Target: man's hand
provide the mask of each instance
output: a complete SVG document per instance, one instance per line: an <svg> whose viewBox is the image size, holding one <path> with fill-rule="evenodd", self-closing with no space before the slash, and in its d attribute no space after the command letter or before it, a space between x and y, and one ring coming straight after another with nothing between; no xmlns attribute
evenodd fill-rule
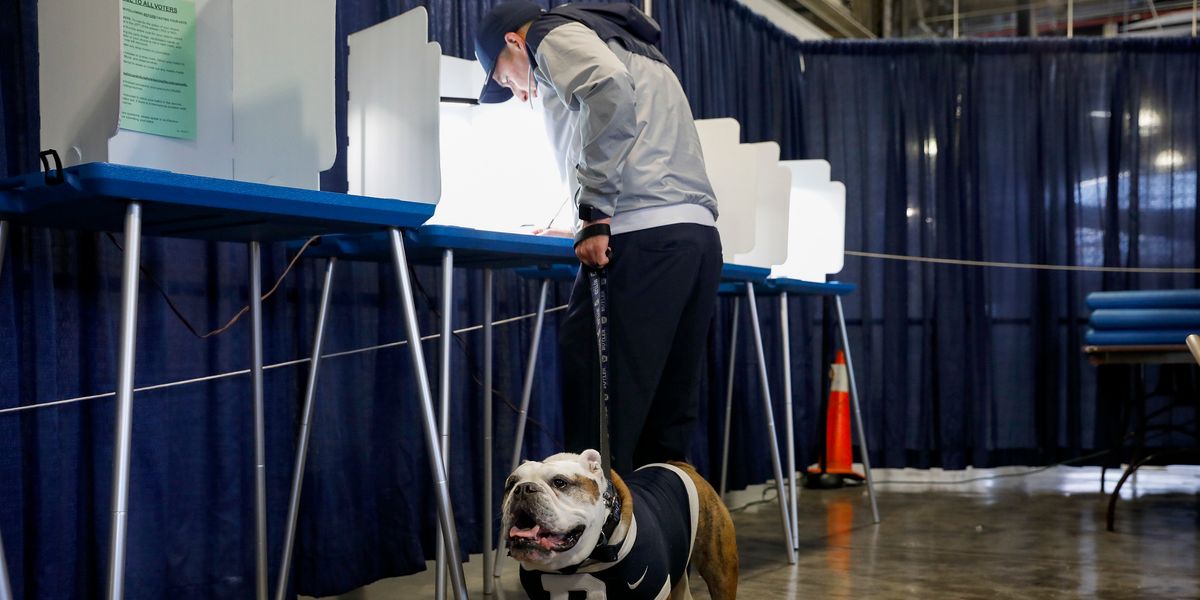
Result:
<svg viewBox="0 0 1200 600"><path fill-rule="evenodd" d="M597 235L584 240L575 247L575 252L579 260L586 265L599 268L607 265L609 261L609 235ZM583 223L583 227L597 223L603 223L607 224L611 222L611 218Z"/></svg>

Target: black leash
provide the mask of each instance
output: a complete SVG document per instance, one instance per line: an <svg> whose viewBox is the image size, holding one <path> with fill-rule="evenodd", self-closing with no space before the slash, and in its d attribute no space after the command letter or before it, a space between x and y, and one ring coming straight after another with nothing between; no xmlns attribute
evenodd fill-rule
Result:
<svg viewBox="0 0 1200 600"><path fill-rule="evenodd" d="M601 393L600 420L600 446L599 450L602 460L602 465L607 477L611 478L611 458L609 428L610 395L609 390L609 344L607 274L603 268L594 268L583 266L587 271L592 301L600 370L600 389Z"/></svg>

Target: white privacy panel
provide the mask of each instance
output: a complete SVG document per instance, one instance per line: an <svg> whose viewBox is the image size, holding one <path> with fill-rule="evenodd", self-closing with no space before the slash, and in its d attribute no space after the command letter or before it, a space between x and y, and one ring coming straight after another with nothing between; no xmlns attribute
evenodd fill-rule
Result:
<svg viewBox="0 0 1200 600"><path fill-rule="evenodd" d="M737 254L750 251L754 245L755 221L755 206L757 202L757 181L747 174L753 172L755 151L738 143L740 126L736 120L724 118L697 120L696 125L704 156L707 173L717 199L719 214L717 226L727 260Z"/></svg>
<svg viewBox="0 0 1200 600"><path fill-rule="evenodd" d="M842 183L829 181L830 167L828 162L823 160L785 161L781 164L792 172L787 259L784 264L772 270L772 277L784 277L824 283L826 274L840 273L844 262L845 188Z"/></svg>
<svg viewBox="0 0 1200 600"><path fill-rule="evenodd" d="M332 166L334 156L334 50L335 0L307 0L300 2L285 0L240 0L233 3L232 23L234 58L233 78L234 178L241 180L312 189L319 189L319 172Z"/></svg>
<svg viewBox="0 0 1200 600"><path fill-rule="evenodd" d="M67 164L104 161L185 173L316 189L320 171L330 167L336 154L334 112L334 0L309 0L297 3L284 0L174 0L145 4L108 0L38 0L39 21L41 146L58 150ZM119 128L123 77L126 86L137 83L148 88L192 89L195 97L180 93L179 114L194 115L194 128L180 126L173 134L154 126L145 133ZM187 44L176 45L171 29L194 32L194 55ZM149 92L140 107L165 106L163 93ZM168 76L180 72L180 80L162 81L145 73L148 67ZM152 11L130 28L130 10ZM159 62L155 51L171 57ZM189 77L189 69L194 69L194 87ZM130 51L130 40L141 48Z"/></svg>
<svg viewBox="0 0 1200 600"><path fill-rule="evenodd" d="M347 123L349 142L347 158L350 193L436 204L441 194L439 148L439 80L440 46L427 42L427 14L424 8L417 8L349 36L348 82L349 94Z"/></svg>
<svg viewBox="0 0 1200 600"><path fill-rule="evenodd" d="M447 224L493 231L524 232L545 228L570 229L574 223L574 206L570 199L568 187L560 175L554 150L546 134L540 98L527 105L515 99L499 104L475 105L445 102L441 106L441 148L442 196L430 224ZM441 96L472 99L477 96L486 75L477 62L442 56Z"/></svg>
<svg viewBox="0 0 1200 600"><path fill-rule="evenodd" d="M108 141L108 162L168 170L181 173L229 179L233 179L233 111L231 83L233 76L232 13L229 0L196 0L196 138L192 140L174 138L121 129Z"/></svg>
<svg viewBox="0 0 1200 600"><path fill-rule="evenodd" d="M37 6L41 132L40 143L42 149L56 149L66 165L108 160L107 142L117 129L119 105L120 48L120 3L113 0L39 0Z"/></svg>
<svg viewBox="0 0 1200 600"><path fill-rule="evenodd" d="M744 145L754 153L754 169L746 173L755 179L756 197L754 224L754 245L751 251L735 255L732 261L737 264L768 268L784 263L787 256L788 242L788 211L792 172L779 164L780 146L773 141Z"/></svg>

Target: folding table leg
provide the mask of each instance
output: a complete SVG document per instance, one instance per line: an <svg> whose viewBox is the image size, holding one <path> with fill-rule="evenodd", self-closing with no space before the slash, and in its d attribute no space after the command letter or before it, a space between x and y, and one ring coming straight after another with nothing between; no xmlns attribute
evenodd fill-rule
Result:
<svg viewBox="0 0 1200 600"><path fill-rule="evenodd" d="M785 534L788 563L795 564L796 557L792 540L792 531L786 500L777 434L774 420L765 358L753 284L746 282L747 300L757 355L764 407L764 411L771 454L772 464L779 502L781 522Z"/></svg>
<svg viewBox="0 0 1200 600"><path fill-rule="evenodd" d="M731 331L727 386L722 454L720 486L720 496L724 500L727 489L727 478L730 441L731 423L734 382L736 353L738 337L740 297L734 297L733 313Z"/></svg>
<svg viewBox="0 0 1200 600"><path fill-rule="evenodd" d="M141 232L141 205L137 202L130 202L127 209L124 227L125 247L122 269L121 314L120 321L114 450L113 455L112 506L109 565L107 584L108 600L118 600L123 597L124 571L126 553L129 479L131 450L133 385L136 342L137 299L138 291Z"/></svg>
<svg viewBox="0 0 1200 600"><path fill-rule="evenodd" d="M878 524L880 520L878 511L867 442L861 414L859 398L847 330L845 324L843 307L840 296L834 296L838 316L839 328L846 360L850 391L850 395L861 451L869 497L874 523Z"/></svg>
<svg viewBox="0 0 1200 600"><path fill-rule="evenodd" d="M251 323L251 376L254 420L255 506L256 572L256 599L266 600L268 596L266 498L265 417L263 401L263 361L261 295L261 255L259 242L250 242L248 246L250 279L250 290L249 299Z"/></svg>
<svg viewBox="0 0 1200 600"><path fill-rule="evenodd" d="M790 519L793 547L798 551L798 488L796 480L795 453L795 441L790 350L790 331L788 309L788 303L789 297L786 291L780 293L780 320L782 343L783 375L785 402L786 463L787 467L788 492L788 501L790 508Z"/></svg>
<svg viewBox="0 0 1200 600"><path fill-rule="evenodd" d="M285 600L291 567L297 519L310 435L313 410L317 381L321 360L322 349L333 276L337 258L330 258L327 263L321 298L318 311L315 334L312 348L311 359L304 400L301 423L294 462L288 513L282 555L277 579L276 600Z"/></svg>
<svg viewBox="0 0 1200 600"><path fill-rule="evenodd" d="M483 323L483 359L484 363L483 386L483 461L484 465L483 488L483 545L483 588L485 596L493 592L493 516L493 495L492 484L494 475L493 438L493 344L493 270L484 268L483 275L484 294Z"/></svg>
<svg viewBox="0 0 1200 600"><path fill-rule="evenodd" d="M513 449L510 472L518 467L523 447L527 418L536 366L550 282L550 279L543 279L540 294L524 380L521 403L519 407L515 441ZM493 564L494 570L498 577L499 570L498 566L501 553L498 548Z"/></svg>
<svg viewBox="0 0 1200 600"><path fill-rule="evenodd" d="M450 436L449 432L450 420L450 372L452 321L451 313L453 306L453 250L447 249L443 251L442 280L442 329L440 338L439 419L439 429L441 441L441 450L448 478L449 468ZM436 550L435 599L441 600L445 598L446 569L445 562L445 548L447 541L439 525Z"/></svg>
<svg viewBox="0 0 1200 600"><path fill-rule="evenodd" d="M391 227L389 234L391 241L393 261L397 274L411 359L414 375L417 380L422 421L438 512L439 522L446 539L453 541L446 545L447 561L450 572L454 595L457 600L465 600L467 596L456 526L454 520L444 461L439 446L431 392L416 316L404 247L400 231Z"/></svg>

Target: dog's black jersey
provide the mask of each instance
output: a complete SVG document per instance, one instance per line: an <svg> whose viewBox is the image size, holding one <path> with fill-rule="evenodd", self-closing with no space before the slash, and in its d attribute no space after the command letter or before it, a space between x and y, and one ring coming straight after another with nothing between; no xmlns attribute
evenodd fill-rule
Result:
<svg viewBox="0 0 1200 600"><path fill-rule="evenodd" d="M624 541L633 545L617 562L583 567L573 575L520 570L522 585L531 600L657 600L667 598L674 584L685 577L698 515L698 498L693 481L682 471L672 466L656 464L643 467L624 479L633 497L636 537Z"/></svg>

